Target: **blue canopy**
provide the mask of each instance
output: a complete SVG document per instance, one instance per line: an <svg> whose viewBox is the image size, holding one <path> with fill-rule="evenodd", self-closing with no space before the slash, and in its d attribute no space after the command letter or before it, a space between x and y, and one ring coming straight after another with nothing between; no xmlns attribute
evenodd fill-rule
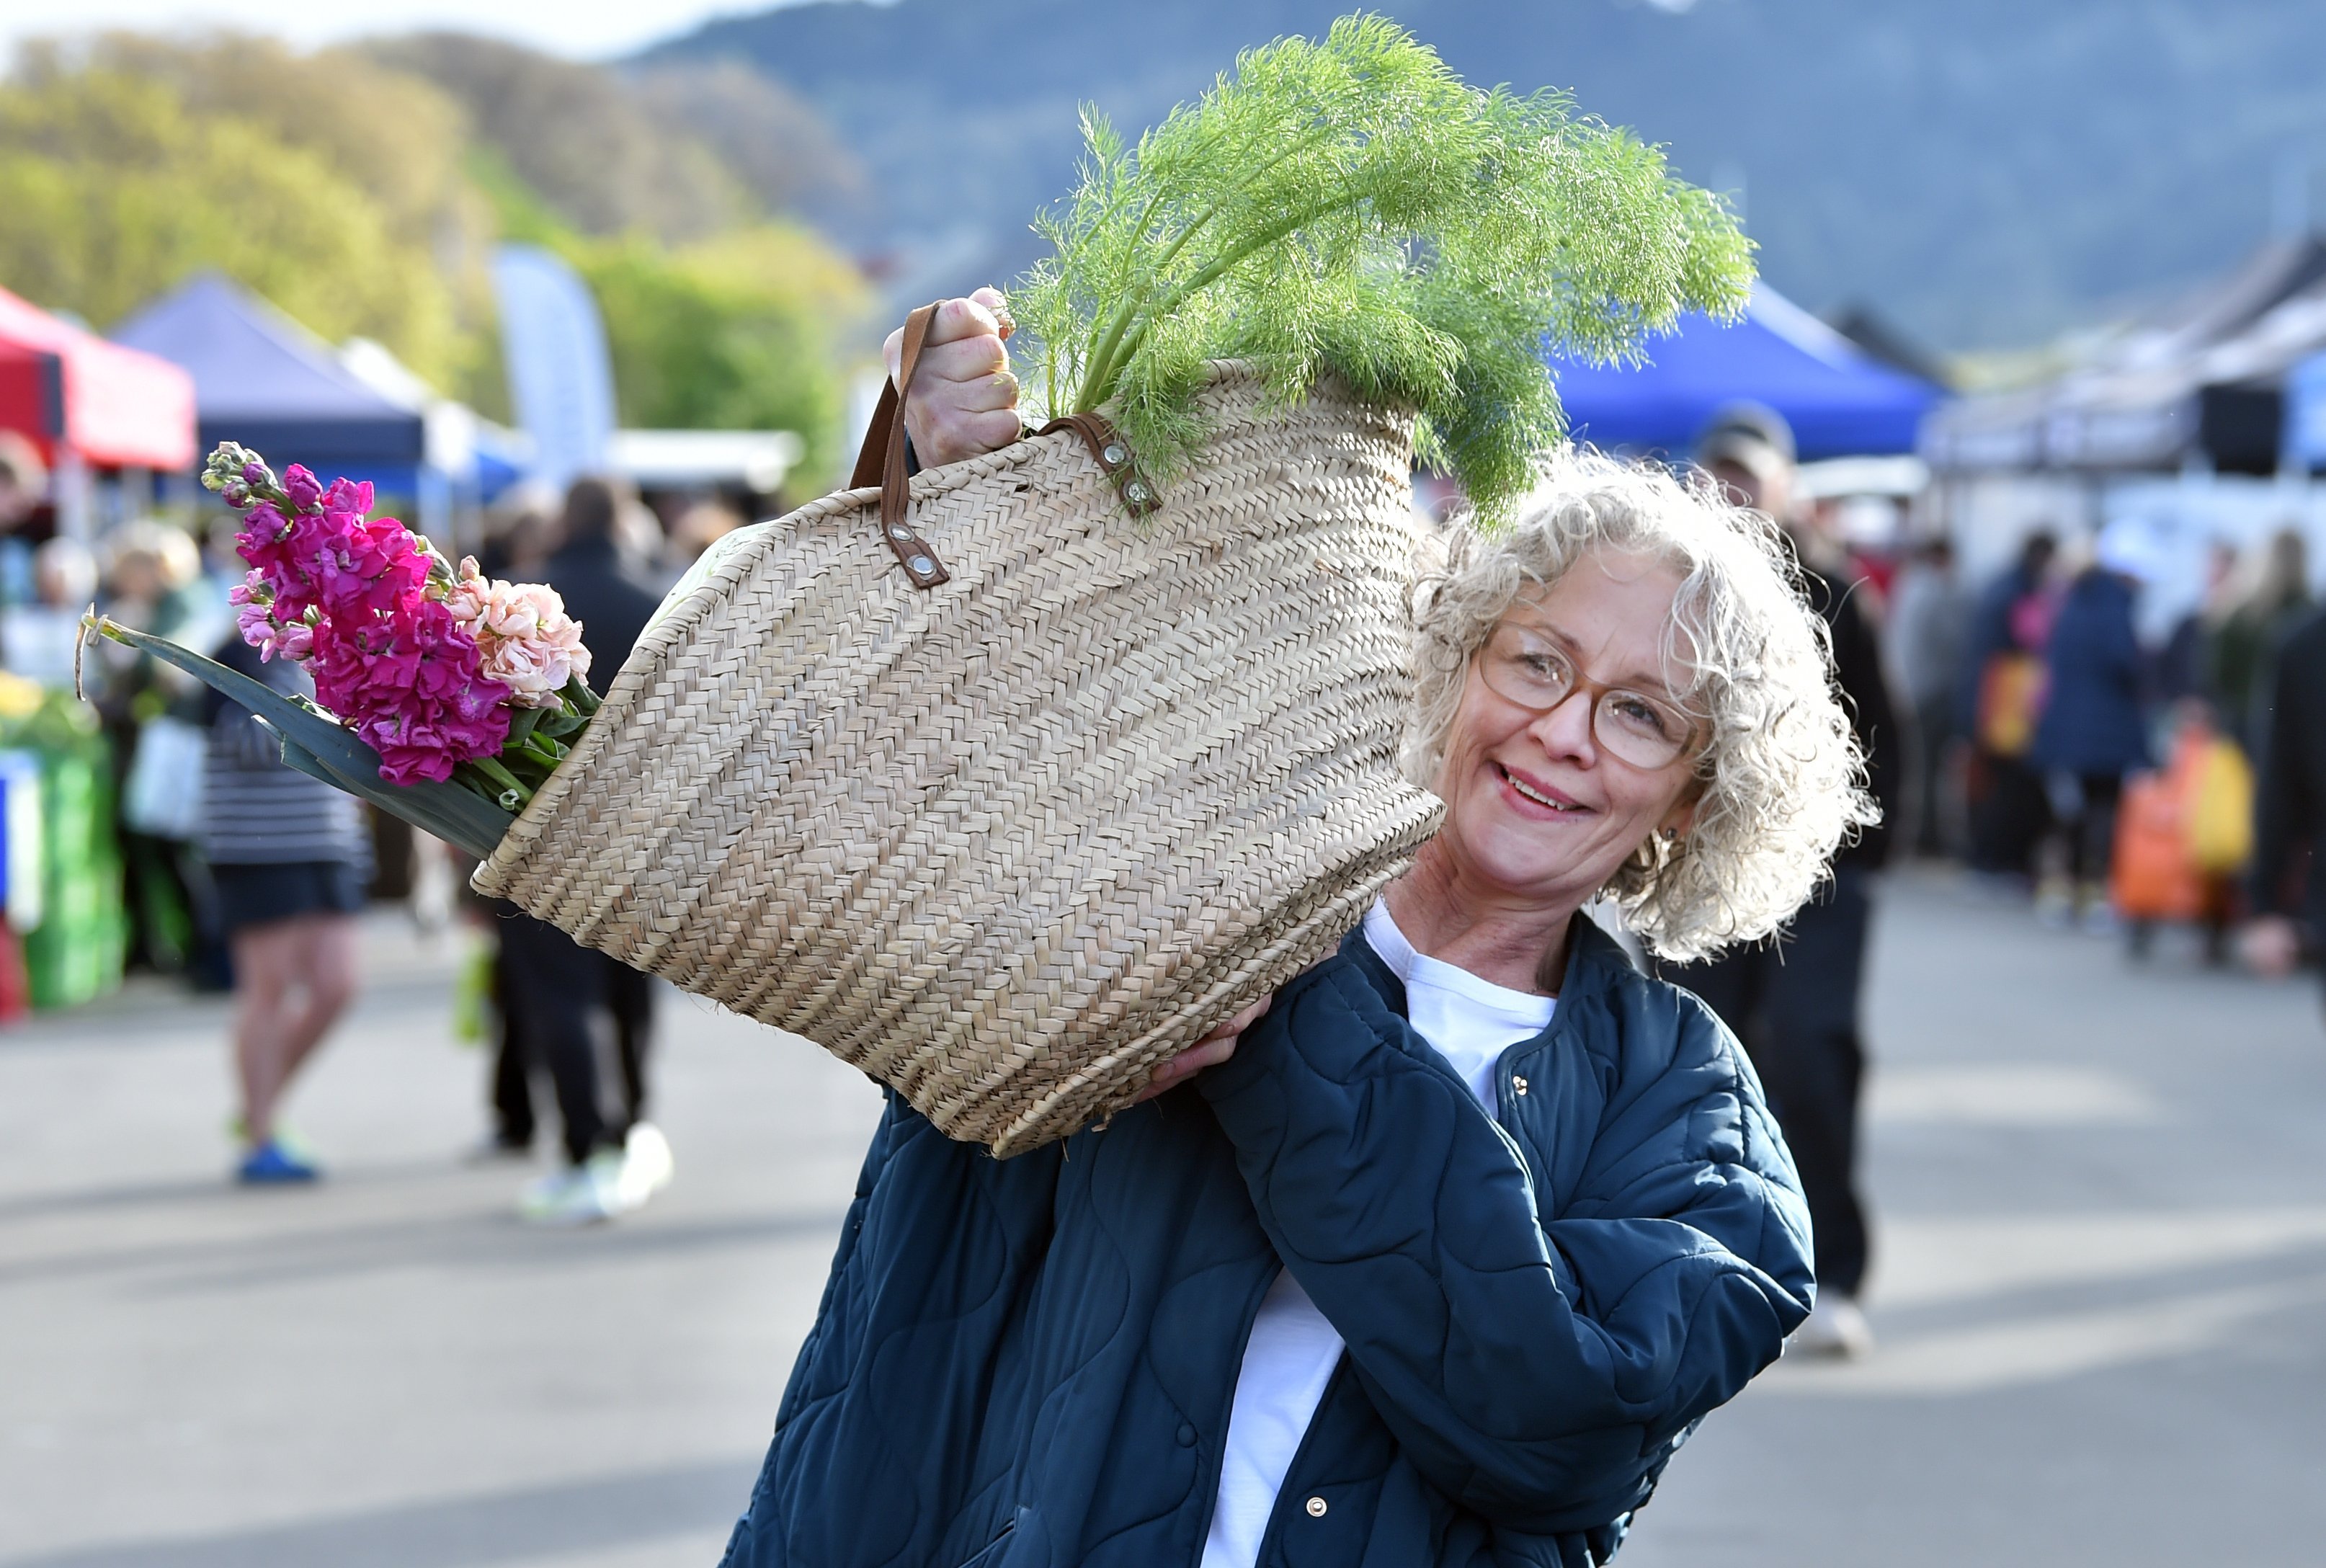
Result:
<svg viewBox="0 0 2326 1568"><path fill-rule="evenodd" d="M1685 456L1712 415L1724 405L1747 400L1770 406L1791 422L1802 460L1912 453L1921 417L1945 395L1939 387L1882 364L1830 328L1763 285L1756 285L1743 320L1725 327L1698 313L1685 317L1675 331L1646 344L1647 363L1633 368L1596 367L1554 358L1552 367L1575 439L1611 451Z"/></svg>
<svg viewBox="0 0 2326 1568"><path fill-rule="evenodd" d="M135 313L112 334L115 341L178 363L194 378L200 446L205 453L221 440L237 441L257 451L278 470L289 462L302 463L322 475L368 479L384 490L412 494L425 454L423 415L392 401L344 369L329 346L284 314L216 274L203 274Z"/></svg>

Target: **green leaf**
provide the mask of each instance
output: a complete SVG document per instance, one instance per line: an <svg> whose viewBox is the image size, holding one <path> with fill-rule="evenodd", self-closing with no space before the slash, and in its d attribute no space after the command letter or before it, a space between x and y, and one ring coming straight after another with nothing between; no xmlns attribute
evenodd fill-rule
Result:
<svg viewBox="0 0 2326 1568"><path fill-rule="evenodd" d="M167 662L251 711L282 738L285 763L369 802L481 859L495 851L514 817L493 803L456 784L425 781L406 787L382 779L376 750L308 703L281 695L259 681L163 639L102 619L88 624L104 635Z"/></svg>
<svg viewBox="0 0 2326 1568"><path fill-rule="evenodd" d="M1537 455L1564 434L1547 348L1594 361L1626 361L1690 308L1733 317L1752 282L1751 247L1720 201L1670 177L1659 150L1576 112L1565 97L1467 88L1410 34L1377 16L1338 21L1320 43L1293 37L1249 52L1197 102L1178 107L1130 147L1095 111L1084 111L1084 155L1077 191L1035 225L1055 250L1012 289L1022 378L1047 396L1051 415L1105 409L1152 481L1167 483L1185 469L1206 435L1196 406L1208 359L1238 359L1255 368L1277 404L1295 402L1328 374L1369 400L1416 411L1419 454L1453 469L1488 524L1502 518L1533 481Z"/></svg>

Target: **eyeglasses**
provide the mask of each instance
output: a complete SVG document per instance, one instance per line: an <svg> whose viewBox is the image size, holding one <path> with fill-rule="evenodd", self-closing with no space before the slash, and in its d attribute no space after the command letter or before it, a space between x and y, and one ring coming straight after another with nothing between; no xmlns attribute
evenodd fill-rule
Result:
<svg viewBox="0 0 2326 1568"><path fill-rule="evenodd" d="M1505 700L1538 714L1549 714L1580 690L1594 696L1591 716L1595 741L1611 755L1635 768L1651 771L1670 766L1695 748L1698 727L1669 701L1628 689L1599 686L1582 679L1571 658L1541 631L1520 623L1506 621L1497 627L1476 658L1485 686Z"/></svg>

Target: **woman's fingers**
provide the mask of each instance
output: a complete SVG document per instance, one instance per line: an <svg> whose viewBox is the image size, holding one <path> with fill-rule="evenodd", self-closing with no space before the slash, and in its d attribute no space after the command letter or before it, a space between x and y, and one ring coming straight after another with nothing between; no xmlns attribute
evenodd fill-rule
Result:
<svg viewBox="0 0 2326 1568"><path fill-rule="evenodd" d="M1225 1031L1232 1034L1239 1034L1251 1027L1269 1012L1272 1004L1272 993L1260 998L1235 1015L1227 1026Z"/></svg>
<svg viewBox="0 0 2326 1568"><path fill-rule="evenodd" d="M1272 1001L1272 994L1252 1003L1195 1044L1157 1068L1145 1089L1130 1103L1138 1104L1161 1095L1205 1069L1228 1060L1239 1046L1241 1034L1266 1013Z"/></svg>
<svg viewBox="0 0 2326 1568"><path fill-rule="evenodd" d="M1005 340L1014 331L1015 322L1009 313L1005 297L1000 290L990 285L977 289L968 297L971 302L983 307L998 322L999 335Z"/></svg>
<svg viewBox="0 0 2326 1568"><path fill-rule="evenodd" d="M925 468L957 462L1009 444L1022 429L1016 412L1019 390L1003 341L1015 328L1000 291L983 287L969 297L942 301L926 335L906 404L907 426L916 455ZM884 342L884 357L892 380L900 368L902 328Z"/></svg>

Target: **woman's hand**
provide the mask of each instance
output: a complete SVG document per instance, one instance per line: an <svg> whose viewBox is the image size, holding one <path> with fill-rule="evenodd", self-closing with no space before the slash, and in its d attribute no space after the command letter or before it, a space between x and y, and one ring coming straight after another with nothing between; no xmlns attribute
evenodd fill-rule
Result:
<svg viewBox="0 0 2326 1568"><path fill-rule="evenodd" d="M1018 439L1022 426L1017 411L1019 385L1009 369L1005 342L1015 328L1001 293L986 286L966 297L942 301L930 323L904 406L907 429L920 464L926 468L957 462L1003 447ZM884 359L892 381L899 368L903 331L900 326L884 342Z"/></svg>
<svg viewBox="0 0 2326 1568"><path fill-rule="evenodd" d="M1158 1067L1146 1087L1130 1102L1135 1105L1151 1099L1188 1080L1202 1069L1225 1061L1233 1054L1242 1033L1266 1014L1272 1002L1272 994L1255 1002L1194 1045Z"/></svg>

